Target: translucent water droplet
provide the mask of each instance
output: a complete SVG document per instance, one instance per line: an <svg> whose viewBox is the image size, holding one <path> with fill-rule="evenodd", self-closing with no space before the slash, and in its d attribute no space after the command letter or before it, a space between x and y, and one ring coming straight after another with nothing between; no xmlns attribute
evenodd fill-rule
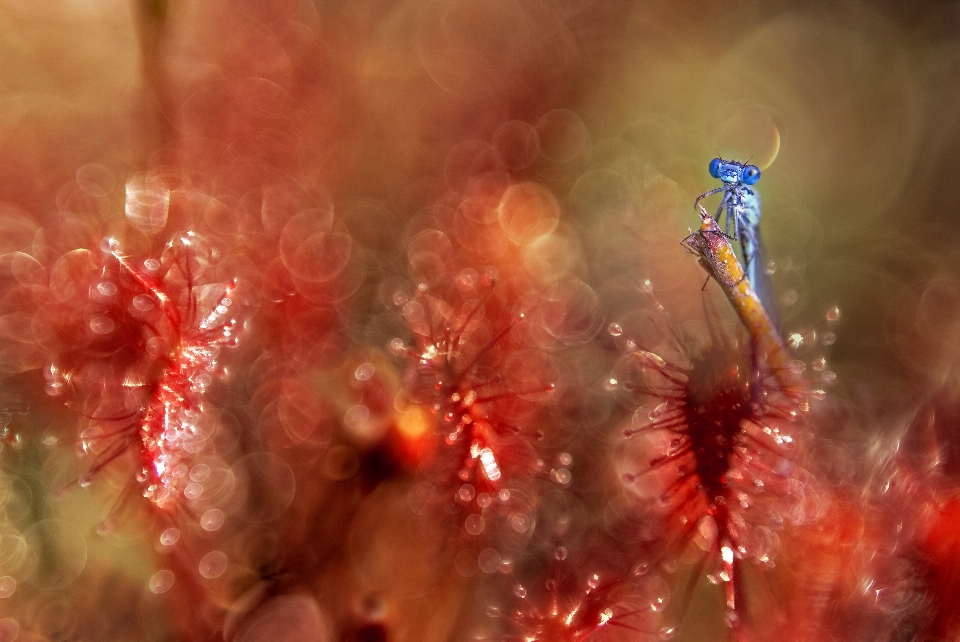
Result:
<svg viewBox="0 0 960 642"><path fill-rule="evenodd" d="M170 527L162 532L159 539L160 543L165 546L171 546L177 543L180 538L180 531L174 527Z"/></svg>
<svg viewBox="0 0 960 642"><path fill-rule="evenodd" d="M91 485L93 478L93 474L88 473L81 475L78 479L78 485L83 488L89 487Z"/></svg>
<svg viewBox="0 0 960 642"><path fill-rule="evenodd" d="M822 380L827 383L832 383L838 378L835 372L829 370L825 370L821 375Z"/></svg>
<svg viewBox="0 0 960 642"><path fill-rule="evenodd" d="M359 381L367 381L374 375L376 370L374 365L370 363L364 363L357 367L354 374L355 378Z"/></svg>
<svg viewBox="0 0 960 642"><path fill-rule="evenodd" d="M518 584L514 587L513 592L515 596L522 599L526 597L527 593L526 588Z"/></svg>
<svg viewBox="0 0 960 642"><path fill-rule="evenodd" d="M510 527L517 533L523 533L527 531L530 525L530 520L527 515L520 513L513 513L509 518Z"/></svg>
<svg viewBox="0 0 960 642"><path fill-rule="evenodd" d="M475 494L475 489L472 485L468 484L463 484L459 489L457 495L460 500L464 502L469 502L474 498Z"/></svg>
<svg viewBox="0 0 960 642"><path fill-rule="evenodd" d="M617 337L621 336L623 332L622 328L619 324L615 323L611 323L608 327L608 331L611 336Z"/></svg>
<svg viewBox="0 0 960 642"><path fill-rule="evenodd" d="M561 465L565 466L569 466L573 460L572 456L569 453L563 452L558 455L558 461Z"/></svg>
<svg viewBox="0 0 960 642"><path fill-rule="evenodd" d="M200 573L204 578L211 579L215 579L224 573L227 567L227 558L225 554L219 551L212 551L203 556L200 561L198 569Z"/></svg>
<svg viewBox="0 0 960 642"><path fill-rule="evenodd" d="M510 491L507 489L503 489L498 493L498 497L501 502L505 502L509 500L511 495Z"/></svg>
<svg viewBox="0 0 960 642"><path fill-rule="evenodd" d="M118 290L115 283L107 281L97 284L96 289L98 293L102 296L106 297L110 297L116 294Z"/></svg>
<svg viewBox="0 0 960 642"><path fill-rule="evenodd" d="M162 594L169 590L175 584L175 576L171 570L161 570L153 575L148 582L148 587L151 592L155 594Z"/></svg>
<svg viewBox="0 0 960 642"><path fill-rule="evenodd" d="M618 379L613 378L609 378L604 384L605 390L612 391L617 389L619 385Z"/></svg>
<svg viewBox="0 0 960 642"><path fill-rule="evenodd" d="M829 322L835 321L839 319L841 315L841 311L840 311L839 307L835 307L828 311L826 315L826 320Z"/></svg>
<svg viewBox="0 0 960 642"><path fill-rule="evenodd" d="M5 598L13 595L16 590L17 582L12 576L2 576L0 579L0 598Z"/></svg>
<svg viewBox="0 0 960 642"><path fill-rule="evenodd" d="M200 519L200 525L205 531L212 532L218 530L223 524L225 520L225 515L220 509L211 509L204 512Z"/></svg>
<svg viewBox="0 0 960 642"><path fill-rule="evenodd" d="M191 481L198 482L202 482L209 478L212 471L209 465L203 464L196 464L191 470L189 474Z"/></svg>
<svg viewBox="0 0 960 642"><path fill-rule="evenodd" d="M143 265L146 270L152 272L156 271L160 269L161 265L159 261L155 259L148 259L144 261Z"/></svg>
<svg viewBox="0 0 960 642"><path fill-rule="evenodd" d="M669 640L675 637L676 631L675 627L665 626L658 631L658 635L659 639L664 640Z"/></svg>
<svg viewBox="0 0 960 642"><path fill-rule="evenodd" d="M464 529L471 535L476 536L483 532L485 526L485 522L482 516L478 514L471 514L466 519L464 523Z"/></svg>
<svg viewBox="0 0 960 642"><path fill-rule="evenodd" d="M566 559L568 555L568 552L566 548L562 546L558 546L555 550L554 556L556 560L562 561Z"/></svg>
<svg viewBox="0 0 960 642"><path fill-rule="evenodd" d="M105 237L100 244L100 249L105 253L112 253L119 250L120 244L115 238L111 237Z"/></svg>
<svg viewBox="0 0 960 642"><path fill-rule="evenodd" d="M822 337L820 341L821 345L828 346L833 345L836 341L836 334L832 332L826 332Z"/></svg>
<svg viewBox="0 0 960 642"><path fill-rule="evenodd" d="M587 584L590 589L596 589L600 584L600 579L598 574L595 573L588 579Z"/></svg>
<svg viewBox="0 0 960 642"><path fill-rule="evenodd" d="M104 335L111 333L115 327L114 321L108 317L100 315L95 317L89 322L89 326L92 331L97 334Z"/></svg>

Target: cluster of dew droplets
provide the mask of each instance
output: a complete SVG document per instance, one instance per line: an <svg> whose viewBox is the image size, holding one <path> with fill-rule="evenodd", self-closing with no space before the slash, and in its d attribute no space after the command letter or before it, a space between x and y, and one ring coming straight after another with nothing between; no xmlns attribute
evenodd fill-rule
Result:
<svg viewBox="0 0 960 642"><path fill-rule="evenodd" d="M826 357L818 353L820 349L830 347L837 341L836 333L828 328L841 318L841 311L837 306L827 312L822 323L815 327L804 331L796 331L789 333L786 337L786 343L793 351L802 354L809 353L814 355L808 363L804 358L798 357L789 363L788 367L798 376L806 371L813 373L807 379L814 388L809 393L810 398L816 401L823 400L826 396L825 386L829 386L835 383L837 379L837 373L829 368ZM801 402L801 410L809 410L809 403Z"/></svg>

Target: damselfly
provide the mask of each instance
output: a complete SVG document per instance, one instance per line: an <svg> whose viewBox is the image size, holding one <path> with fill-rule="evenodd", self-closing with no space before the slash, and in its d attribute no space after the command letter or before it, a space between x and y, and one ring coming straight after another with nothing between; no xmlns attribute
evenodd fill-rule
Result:
<svg viewBox="0 0 960 642"><path fill-rule="evenodd" d="M701 195L696 199L695 208L699 206L700 201L714 194L723 193L722 199L714 217L718 222L722 214L726 213L725 232L728 237L740 242L746 276L774 325L779 326L777 310L771 284L767 271L765 253L759 230L761 211L759 194L752 188L760 179L761 173L758 167L715 158L709 164L710 175L722 181L722 185Z"/></svg>

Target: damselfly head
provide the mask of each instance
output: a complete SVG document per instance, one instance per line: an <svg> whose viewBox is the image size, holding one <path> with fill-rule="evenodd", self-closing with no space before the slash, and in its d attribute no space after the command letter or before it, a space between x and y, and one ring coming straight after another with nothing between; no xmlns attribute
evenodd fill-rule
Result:
<svg viewBox="0 0 960 642"><path fill-rule="evenodd" d="M761 173L758 167L751 165L746 165L733 161L726 161L720 158L714 158L709 165L709 172L712 177L719 179L725 183L733 184L755 185L760 179Z"/></svg>

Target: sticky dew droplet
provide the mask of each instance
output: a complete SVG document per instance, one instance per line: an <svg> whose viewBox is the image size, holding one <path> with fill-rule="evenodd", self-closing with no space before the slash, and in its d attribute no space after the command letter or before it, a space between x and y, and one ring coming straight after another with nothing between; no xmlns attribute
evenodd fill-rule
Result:
<svg viewBox="0 0 960 642"><path fill-rule="evenodd" d="M100 315L93 318L89 323L90 329L96 334L103 335L110 334L115 328L115 324L113 320L108 317Z"/></svg>
<svg viewBox="0 0 960 642"><path fill-rule="evenodd" d="M148 582L148 587L151 592L155 594L161 594L167 592L175 584L175 576L171 570L160 570L151 577Z"/></svg>
<svg viewBox="0 0 960 642"><path fill-rule="evenodd" d="M225 571L227 567L227 558L225 554L219 551L212 551L203 556L200 561L198 568L200 575L207 579L214 579L222 575Z"/></svg>
<svg viewBox="0 0 960 642"><path fill-rule="evenodd" d="M481 534L485 527L485 522L482 516L478 514L471 514L465 519L464 528L469 534L475 536Z"/></svg>
<svg viewBox="0 0 960 642"><path fill-rule="evenodd" d="M9 576L2 576L0 579L0 599L10 597L16 591L17 583L13 577Z"/></svg>
<svg viewBox="0 0 960 642"><path fill-rule="evenodd" d="M376 371L375 366L371 363L364 363L357 367L354 373L355 379L359 381L366 381L372 378Z"/></svg>
<svg viewBox="0 0 960 642"><path fill-rule="evenodd" d="M165 546L171 546L177 543L180 538L180 531L174 527L170 527L162 532L159 538L160 543Z"/></svg>
<svg viewBox="0 0 960 642"><path fill-rule="evenodd" d="M205 531L212 532L217 530L224 524L225 518L223 511L216 509L209 509L203 513L200 519L200 525Z"/></svg>
<svg viewBox="0 0 960 642"><path fill-rule="evenodd" d="M511 514L508 520L511 527L516 533L524 533L529 529L530 523L530 518L526 515L520 512Z"/></svg>

